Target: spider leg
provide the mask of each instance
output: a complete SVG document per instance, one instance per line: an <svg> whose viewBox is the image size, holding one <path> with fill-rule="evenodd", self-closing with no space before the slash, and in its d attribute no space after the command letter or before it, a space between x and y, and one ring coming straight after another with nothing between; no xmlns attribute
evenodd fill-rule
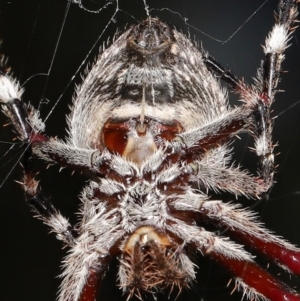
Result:
<svg viewBox="0 0 300 301"><path fill-rule="evenodd" d="M246 172L241 170L237 167L233 167L219 166L211 162L206 162L203 160L198 160L194 162L189 164L186 170L190 175L189 180L198 184L200 188L210 189L218 193L220 190L229 192L236 195L243 195L247 197L253 197L258 198L269 188L265 186L259 178L255 178Z"/></svg>
<svg viewBox="0 0 300 301"><path fill-rule="evenodd" d="M197 220L206 220L218 226L226 227L226 231L228 232L237 239L250 247L254 247L258 252L275 262L283 268L286 269L295 274L300 274L300 249L286 241L274 235L259 223L254 212L240 208L241 206L236 204L226 203L219 201L211 201L191 192L189 195L176 200L172 204L175 210L173 214L178 211L177 217L180 218L180 211L185 211L184 215Z"/></svg>
<svg viewBox="0 0 300 301"><path fill-rule="evenodd" d="M196 159L190 163L185 162L180 165L174 164L171 168L167 166L166 172L164 168L157 178L164 191L181 194L184 190L186 186L186 183L195 183L197 188L202 191L210 190L215 192L226 191L235 195L236 196L245 196L249 198L259 198L267 191L268 187L261 178L255 177L248 172L241 170L239 166L235 167L229 164L231 160L230 150L226 144L208 150L201 155L200 159L196 157ZM162 164L168 164L168 156L166 156L161 159ZM152 167L156 162L153 160ZM144 171L147 172L147 170L144 166Z"/></svg>
<svg viewBox="0 0 300 301"><path fill-rule="evenodd" d="M245 105L253 110L253 116L250 128L255 140L255 148L257 156L260 158L259 165L259 174L270 188L273 182L274 168L274 156L273 152L274 146L272 142L272 131L273 123L270 114L270 107L273 102L281 70L281 65L284 58L283 52L288 47L288 43L290 36L294 29L293 27L297 16L297 0L281 0L278 7L278 14L275 25L271 31L266 41L264 48L265 58L260 69L259 68L256 83L256 87L248 87L240 80L219 64L211 57L204 53L203 58L206 65L209 70L219 75L221 79L230 84L236 92L240 94Z"/></svg>
<svg viewBox="0 0 300 301"><path fill-rule="evenodd" d="M62 141L55 139L49 139L48 141L38 142L32 145L34 154L46 161L53 163L57 163L63 167L65 166L73 169L84 170L89 170L96 174L107 174L111 168L111 164L113 156L109 152L105 150L101 152L96 149L86 148L82 148L72 145L70 145Z"/></svg>
<svg viewBox="0 0 300 301"><path fill-rule="evenodd" d="M185 242L194 246L203 254L210 257L225 267L236 276L238 285L244 289L244 293L252 300L252 298L257 300L260 298L264 299L266 298L275 301L293 301L300 300L300 296L292 289L271 275L254 263L251 257L242 247L222 238L218 237L211 233L193 226L189 226L185 223L174 219L172 224L166 227L168 230L178 236L184 239Z"/></svg>
<svg viewBox="0 0 300 301"><path fill-rule="evenodd" d="M257 82L257 87L262 96L256 105L257 113L255 116L256 121L253 126L255 139L255 146L257 155L260 157L260 173L266 182L271 182L273 177L274 169L274 157L273 152L274 146L272 143L272 130L273 124L270 115L270 107L274 99L281 69L281 65L284 58L283 52L288 47L288 43L290 36L294 29L292 27L296 21L297 13L297 0L283 0L279 2L278 15L276 19L276 23L266 40L264 48L265 58L262 68L258 71Z"/></svg>
<svg viewBox="0 0 300 301"><path fill-rule="evenodd" d="M63 241L67 246L73 246L76 240L77 232L74 228L65 217L62 216L59 212L48 199L43 196L39 183L35 178L34 174L31 167L32 159L32 150L29 144L26 148L24 155L22 159L23 173L23 181L22 185L25 193L26 202L30 205L34 212L38 213L38 218L40 219L52 229L52 231L56 233L58 239Z"/></svg>
<svg viewBox="0 0 300 301"><path fill-rule="evenodd" d="M57 238L63 241L68 245L73 245L75 240L76 232L70 224L67 219L60 214L49 200L43 197L39 184L32 170L32 145L42 141L47 141L47 138L34 129L38 117L36 112L34 112L32 107L28 106L27 108L24 103L20 100L23 92L18 83L10 78L9 76L0 74L0 101L3 105L2 110L10 119L14 127L17 131L21 140L25 143L24 145L25 149L23 155L22 161L23 173L23 181L22 185L25 193L26 201L37 214L38 212L38 217L51 227L53 232L57 233ZM30 109L30 115L27 110Z"/></svg>
<svg viewBox="0 0 300 301"><path fill-rule="evenodd" d="M26 167L22 170L24 171L23 181L22 185L25 193L25 197L26 201L34 211L39 215L36 216L40 219L51 228L51 231L56 233L58 239L62 241L69 246L73 246L76 240L77 232L74 228L64 216L62 216L49 200L42 195L41 189L38 182L33 175L32 171ZM27 165L29 161L26 161L26 166Z"/></svg>
<svg viewBox="0 0 300 301"><path fill-rule="evenodd" d="M105 273L108 268L108 261L105 257L104 259L99 262L99 265L101 262L101 267L96 269L94 268L90 268L88 274L86 282L82 290L79 298L78 301L92 301L96 300L97 296L99 295L98 293L100 289L102 279L103 279Z"/></svg>
<svg viewBox="0 0 300 301"><path fill-rule="evenodd" d="M203 151L208 149L219 145L225 140L243 131L246 131L248 124L248 120L251 115L251 111L249 109L241 108L236 108L219 117L217 120L204 125L204 126L176 135L175 142L179 141L183 143L187 149L187 153L195 151Z"/></svg>
<svg viewBox="0 0 300 301"><path fill-rule="evenodd" d="M94 251L88 253L85 249L80 238L75 247L75 249L64 261L66 269L62 275L64 278L61 286L59 300L62 301L94 301L98 294L103 276L108 268L108 266L110 259L109 253L106 255L101 255Z"/></svg>
<svg viewBox="0 0 300 301"><path fill-rule="evenodd" d="M248 120L251 115L251 110L243 108L236 108L228 112L221 116L216 120L195 129L178 134L174 139L169 142L165 142L166 144L166 153L181 153L183 150L186 155L183 154L183 158L189 158L189 155L194 152L203 152L211 148L219 146L223 142L236 135L241 132L246 131L249 123Z"/></svg>
<svg viewBox="0 0 300 301"><path fill-rule="evenodd" d="M97 254L93 254L99 256L95 259L92 265L87 267L87 263L83 262L84 265L80 267L85 271L77 271L81 276L79 280L80 282L72 286L73 290L72 292L70 289L64 289L66 290L61 289L61 292L64 291L64 294L60 296L60 300L67 301L71 300L82 301L94 301L99 295L102 280L109 266L110 259L110 255L104 256L100 256ZM67 278L63 281L62 286L70 284L69 280L71 279Z"/></svg>
<svg viewBox="0 0 300 301"><path fill-rule="evenodd" d="M171 175L169 176L162 172L158 177L160 185L163 185L163 189L169 193L173 192L181 193L178 191L183 191L186 182L196 183L199 190L212 190L217 193L220 191L227 191L237 196L241 195L254 198L259 198L267 189L262 180L254 177L245 171L240 170L238 167L217 166L219 165L212 161L206 162L204 157L202 160L197 160L192 163L179 167L175 165L166 172Z"/></svg>
<svg viewBox="0 0 300 301"><path fill-rule="evenodd" d="M77 168L81 170L85 168L98 173L105 173L109 168L108 163L110 163L111 155L107 152L102 152L92 149L84 148L80 148L76 146L65 143L56 139L50 138L40 133L45 127L44 123L39 118L38 113L31 105L25 105L21 98L24 91L20 86L19 83L8 75L0 73L0 102L2 106L1 108L4 114L8 116L19 135L20 140L27 144L26 147L26 152L30 154L26 157L31 158L31 153L40 157L47 161L55 162L63 166L68 166L72 168Z"/></svg>
<svg viewBox="0 0 300 301"><path fill-rule="evenodd" d="M108 210L105 203L100 202L92 208L91 204L81 209L87 213L82 213L85 217L78 226L79 235L76 240L75 244L68 254L64 261L64 271L62 274L63 279L60 291L59 301L94 301L100 288L101 282L104 275L109 266L110 259L116 257L120 252L119 245L124 236L125 232L120 225L120 217L116 209ZM97 216L91 215L87 215L90 210L98 210Z"/></svg>
<svg viewBox="0 0 300 301"><path fill-rule="evenodd" d="M204 61L209 70L219 75L221 79L230 84L234 89L237 92L242 96L242 100L245 104L241 107L244 109L251 109L252 114L249 114L249 122L248 129L255 139L255 150L258 157L260 158L259 163L259 174L269 187L272 185L274 172L274 156L273 152L274 146L272 142L272 129L273 123L270 114L270 106L272 102L268 95L263 91L258 91L252 87L248 87L244 82L240 80L228 70L223 67L211 57L206 54L203 55Z"/></svg>

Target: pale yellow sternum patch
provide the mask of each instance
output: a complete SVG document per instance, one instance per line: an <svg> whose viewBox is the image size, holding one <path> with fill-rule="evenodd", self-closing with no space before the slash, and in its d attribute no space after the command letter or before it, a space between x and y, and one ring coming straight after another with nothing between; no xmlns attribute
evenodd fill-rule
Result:
<svg viewBox="0 0 300 301"><path fill-rule="evenodd" d="M153 228L154 227L148 226L143 226L139 228L129 237L129 238L125 244L123 250L123 252L132 252L136 244L138 243L141 245L146 245L150 242L152 241L157 244L165 246L170 246L171 244L170 240L169 239L166 235L163 235Z"/></svg>

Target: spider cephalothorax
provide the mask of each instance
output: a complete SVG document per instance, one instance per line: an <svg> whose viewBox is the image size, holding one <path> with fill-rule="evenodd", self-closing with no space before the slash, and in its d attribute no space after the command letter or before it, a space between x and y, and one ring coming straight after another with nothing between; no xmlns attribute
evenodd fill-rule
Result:
<svg viewBox="0 0 300 301"><path fill-rule="evenodd" d="M250 87L230 73L184 35L156 18L148 18L119 36L100 56L77 91L69 118L69 136L65 142L41 134L44 127L35 110L21 101L22 90L17 82L10 77L4 67L0 79L0 97L4 112L11 120L21 140L29 142L25 152L23 184L27 200L40 217L71 249L65 261L64 278L59 296L59 301L93 301L111 257L119 257L119 286L130 295L140 296L143 291L154 293L164 288L187 287L195 278L195 265L189 257L188 248L198 251L220 263L234 274L237 284L251 298L264 298L272 300L300 300L300 295L254 263L252 256L240 245L198 226L202 222L228 227L231 235L239 242L253 246L256 250L294 273L300 273L300 250L272 234L257 222L252 212L241 209L238 205L210 199L210 191L225 191L237 196L260 198L273 184L274 162L270 108L274 98L283 56L297 13L296 1L281 0L277 22L266 41L264 62L258 72L255 87ZM31 170L32 155L65 166L89 171L94 175L81 194L82 205L80 222L73 228L44 196ZM229 142L232 137L241 132L249 132L254 137L256 154L259 158L259 171L256 177L231 165ZM220 79L228 83L240 96L242 103L240 107L231 108L228 104L226 90L221 86Z"/></svg>

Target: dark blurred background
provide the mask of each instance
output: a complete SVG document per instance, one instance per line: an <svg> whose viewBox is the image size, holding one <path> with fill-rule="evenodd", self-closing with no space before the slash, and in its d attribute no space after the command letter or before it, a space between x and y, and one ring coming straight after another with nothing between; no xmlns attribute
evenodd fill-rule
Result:
<svg viewBox="0 0 300 301"><path fill-rule="evenodd" d="M48 135L63 138L66 133L66 123L65 116L69 111L75 83L79 84L81 80L80 76L88 63L93 61L104 41L112 37L118 28L122 29L127 24L135 24L146 17L143 0L119 0L119 10L115 16L116 1L97 13L92 13L82 9L76 4L71 4L66 0L0 0L0 38L2 42L1 52L7 55L15 77L25 84L24 99L40 109L42 118L46 117L58 99L60 100L46 123L46 131ZM21 188L15 181L20 179L22 175L19 160L23 149L16 139L13 150L9 150L14 135L9 127L1 128L8 120L0 114L0 215L0 239L1 243L0 270L1 275L0 288L0 300L5 301L55 301L60 282L61 260L67 252L43 224L34 218L25 202ZM220 0L158 1L147 1L152 15L175 26L200 42L206 50L225 66L231 69L233 73L251 83L263 56L262 45L268 32L274 23L273 13L278 1L269 1L244 24L248 17L260 7L262 0L243 1L239 0L224 1ZM276 182L268 199L260 202L240 200L259 212L261 219L267 227L294 243L300 245L300 162L299 158L300 132L300 30L291 40L292 45L286 52L286 60L283 65L283 69L289 71L283 76L279 87L287 92L278 94L274 109L274 116L279 114L274 130L274 142L278 141L276 161L279 165L276 176ZM79 204L78 195L87 178L78 173L71 177L71 171L66 169L59 173L59 167L52 167L47 171L43 162L38 162L36 168L41 170L39 177L46 196L74 223L76 222L76 211ZM194 283L189 291L183 293L177 300L240 300L242 295L238 293L228 295L233 288L233 283L226 289L230 275L206 258L204 260L198 253L198 283ZM116 287L116 266L113 264L105 280L101 294L101 300L127 300ZM236 151L235 160L254 172L256 164L255 156L246 149L253 141L245 136L241 141L235 143ZM300 290L300 280L295 277L291 277L278 268L274 267L273 273L282 273L283 279ZM107 2L99 0L87 0L82 3L87 9L96 10ZM224 44L215 40L226 40L242 25L241 29L229 41ZM267 262L259 258L263 267L267 267ZM231 97L231 103L236 105L236 97ZM151 296L146 296L144 300L154 300ZM158 300L167 298L167 296L159 296ZM226 201L233 198L225 195ZM188 19L185 23L182 18Z"/></svg>

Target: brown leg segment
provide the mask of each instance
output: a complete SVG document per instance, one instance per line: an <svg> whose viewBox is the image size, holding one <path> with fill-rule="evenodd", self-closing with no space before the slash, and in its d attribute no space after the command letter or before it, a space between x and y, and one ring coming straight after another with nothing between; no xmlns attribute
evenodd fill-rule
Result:
<svg viewBox="0 0 300 301"><path fill-rule="evenodd" d="M245 284L256 291L258 293L273 301L300 301L300 295L292 289L268 273L253 262L249 262L241 261L234 259L226 258L214 252L207 254L230 271Z"/></svg>
<svg viewBox="0 0 300 301"><path fill-rule="evenodd" d="M96 297L99 295L101 284L101 283L109 264L110 256L106 256L106 257L99 258L99 267L90 267L88 277L79 297L78 301L89 301L102 300ZM72 301L74 300L69 300Z"/></svg>

